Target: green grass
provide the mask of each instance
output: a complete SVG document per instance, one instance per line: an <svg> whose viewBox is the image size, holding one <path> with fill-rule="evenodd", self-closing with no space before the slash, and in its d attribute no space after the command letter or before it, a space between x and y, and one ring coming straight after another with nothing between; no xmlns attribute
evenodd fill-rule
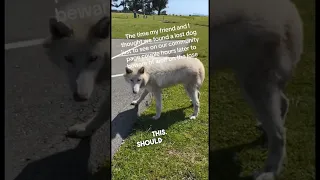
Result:
<svg viewBox="0 0 320 180"><path fill-rule="evenodd" d="M190 30L196 30L200 39L199 43L194 43L197 49L188 53L198 52L198 58L203 62L206 69L206 76L205 81L201 89L201 102L200 114L196 120L189 120L188 117L194 112L189 99L182 86L177 86L163 90L163 111L160 119L155 121L150 118L155 114L155 106L154 102L142 115L138 120L131 135L127 138L114 157L112 161L112 175L113 179L186 179L208 179L208 138L209 134L208 113L208 32L208 17L159 16L150 16L146 19L140 18L134 19L132 14L128 14L112 13L112 38L121 38L125 39L125 33L134 33L148 31L161 28L190 23ZM163 140L161 144L147 146L138 148L136 142L153 138L151 131L165 129L166 135L160 136ZM147 38L153 38L149 35ZM173 33L181 32L180 30Z"/></svg>
<svg viewBox="0 0 320 180"><path fill-rule="evenodd" d="M201 113L198 119L192 122L184 118L192 113L192 108L188 107L190 103L181 86L170 88L164 91L164 107L162 117L159 121L153 121L149 118L155 114L154 104L144 113L135 126L132 134L119 149L112 162L112 171L113 179L208 179L208 134L208 106L207 102L208 80L207 76L204 85L201 90L202 94L201 103ZM257 140L261 134L255 127L255 117L241 95L232 73L227 72L218 72L210 80L210 146L210 170L215 180L225 180L250 179L251 172L262 167L266 156L266 149L256 146L252 146L252 142ZM281 180L310 180L315 179L315 34L314 29L315 21L314 0L292 0L296 3L304 22L304 53L291 81L286 89L286 93L290 100L289 112L286 119L287 137L287 146L288 162L281 176ZM205 17L156 16L145 19L133 19L131 14L122 14L114 13L113 17L112 32L113 38L125 38L124 33L134 33L138 31L145 31L187 23L191 24L193 29L197 30L200 37L200 42L197 46L200 59L204 62L208 74L208 54L207 43L208 23ZM152 138L150 126L153 130L166 129L167 135L161 137L164 141L159 145L153 145L140 148L136 148L136 142ZM163 23L164 17L167 23Z"/></svg>
<svg viewBox="0 0 320 180"><path fill-rule="evenodd" d="M228 72L220 72L210 79L210 163L210 170L215 180L226 180L247 179L251 172L262 167L266 156L266 150L258 146L253 146L249 143L256 140L261 135L255 127L255 118L251 110L240 94L240 90L235 81L232 73ZM315 179L315 34L314 30L315 20L315 5L313 0L293 0L296 4L300 12L304 22L304 53L291 81L286 89L286 93L290 100L289 112L286 120L287 136L287 147L288 163L280 179L287 180L310 180Z"/></svg>

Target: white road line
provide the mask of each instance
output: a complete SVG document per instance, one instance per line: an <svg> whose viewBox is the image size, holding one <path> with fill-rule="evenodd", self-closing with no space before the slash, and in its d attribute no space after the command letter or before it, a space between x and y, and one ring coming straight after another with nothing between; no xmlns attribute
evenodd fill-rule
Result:
<svg viewBox="0 0 320 180"><path fill-rule="evenodd" d="M14 49L18 48L27 47L31 46L38 45L42 44L45 39L33 39L35 40L21 41L10 43L5 44L5 50Z"/></svg>
<svg viewBox="0 0 320 180"><path fill-rule="evenodd" d="M115 75L110 76L113 77L111 78L123 76L125 74L117 74Z"/></svg>
<svg viewBox="0 0 320 180"><path fill-rule="evenodd" d="M145 43L142 43L138 45L123 52L111 58L112 59L114 59L118 57L123 55L124 54L125 54L133 49L134 49L145 44L147 44L147 42L143 42Z"/></svg>
<svg viewBox="0 0 320 180"><path fill-rule="evenodd" d="M5 44L5 50L20 48L25 47L33 46L42 44L45 39L33 39L35 40L21 41L10 43ZM120 56L129 56L127 55L122 55L125 54L133 49L134 49L145 44L162 43L160 42L145 42L143 43L142 43L121 53L117 55L112 57L111 59L114 59ZM117 77L123 76L123 74L116 74L111 76L112 78ZM163 43L166 41L162 42Z"/></svg>
<svg viewBox="0 0 320 180"><path fill-rule="evenodd" d="M22 41L11 43L5 44L5 50L14 49L19 48L32 46L37 45L43 44L41 43L46 39L34 39L36 40ZM111 76L112 78L117 77L123 76L123 74L116 74Z"/></svg>
<svg viewBox="0 0 320 180"><path fill-rule="evenodd" d="M116 58L120 56L124 56L122 55L129 51L143 45L147 43L148 42L146 42L139 44L139 45L129 49L128 50L121 53L117 55L112 57L111 60ZM117 75L112 75L111 78L123 76L123 74L115 74Z"/></svg>

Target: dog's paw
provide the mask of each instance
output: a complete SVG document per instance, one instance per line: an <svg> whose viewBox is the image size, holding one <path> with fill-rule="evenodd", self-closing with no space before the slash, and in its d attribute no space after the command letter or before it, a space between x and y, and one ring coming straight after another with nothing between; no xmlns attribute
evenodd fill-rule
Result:
<svg viewBox="0 0 320 180"><path fill-rule="evenodd" d="M137 105L139 103L137 102L139 101L135 100L131 102L131 105Z"/></svg>
<svg viewBox="0 0 320 180"><path fill-rule="evenodd" d="M82 124L76 124L68 128L67 132L66 133L67 136L75 138L82 138L90 136L93 134L93 130L89 130L85 127L88 126L84 123L80 123Z"/></svg>
<svg viewBox="0 0 320 180"><path fill-rule="evenodd" d="M196 116L193 115L188 118L192 120L196 119Z"/></svg>
<svg viewBox="0 0 320 180"><path fill-rule="evenodd" d="M253 179L256 180L276 180L275 174L272 172L254 172L253 175Z"/></svg>
<svg viewBox="0 0 320 180"><path fill-rule="evenodd" d="M153 120L157 120L161 117L156 115L152 117Z"/></svg>

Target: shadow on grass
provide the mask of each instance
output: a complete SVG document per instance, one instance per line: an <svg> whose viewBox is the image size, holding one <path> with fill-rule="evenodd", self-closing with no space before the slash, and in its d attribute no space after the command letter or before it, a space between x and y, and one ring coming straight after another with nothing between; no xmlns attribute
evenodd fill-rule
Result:
<svg viewBox="0 0 320 180"><path fill-rule="evenodd" d="M258 139L249 143L221 149L215 150L210 149L209 158L211 159L209 160L210 166L209 164L210 179L219 180L252 180L252 176L250 176L240 177L240 173L242 172L241 163L237 158L236 154L241 151L245 149L251 148L264 145L265 140L265 136L261 135Z"/></svg>
<svg viewBox="0 0 320 180"><path fill-rule="evenodd" d="M73 149L60 152L39 160L29 163L15 179L16 180L70 180L74 179L79 180L109 180L111 172L110 168L106 167L101 168L97 172L93 174L88 171L88 162L90 155L90 146L91 138L87 138L80 141L77 147Z"/></svg>
<svg viewBox="0 0 320 180"><path fill-rule="evenodd" d="M188 107L186 107L168 111L162 113L160 119L156 120L153 120L152 118L155 114L144 115L140 116L134 126L134 130L139 130L143 131L154 130L166 129L172 125L178 122L183 121L189 119L189 117L185 115L185 114L183 111L188 108L190 108L190 106Z"/></svg>

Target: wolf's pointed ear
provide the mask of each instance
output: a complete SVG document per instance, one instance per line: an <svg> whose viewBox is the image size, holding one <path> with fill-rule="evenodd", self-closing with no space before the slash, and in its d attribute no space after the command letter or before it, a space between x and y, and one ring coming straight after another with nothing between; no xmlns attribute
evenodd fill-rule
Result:
<svg viewBox="0 0 320 180"><path fill-rule="evenodd" d="M103 39L105 39L109 37L110 27L111 21L110 23L110 18L106 16L105 16L99 20L93 27L92 32L93 30L93 35L98 38Z"/></svg>
<svg viewBox="0 0 320 180"><path fill-rule="evenodd" d="M146 68L142 67L137 71L141 74L143 74L145 70L145 69Z"/></svg>
<svg viewBox="0 0 320 180"><path fill-rule="evenodd" d="M133 72L132 70L127 67L124 69L126 70L126 74L129 74Z"/></svg>
<svg viewBox="0 0 320 180"><path fill-rule="evenodd" d="M74 31L67 26L67 25L62 22L58 21L57 20L55 17L51 17L49 20L49 26L50 32L52 36L53 39L60 39L65 37L69 37L72 36L73 32Z"/></svg>

